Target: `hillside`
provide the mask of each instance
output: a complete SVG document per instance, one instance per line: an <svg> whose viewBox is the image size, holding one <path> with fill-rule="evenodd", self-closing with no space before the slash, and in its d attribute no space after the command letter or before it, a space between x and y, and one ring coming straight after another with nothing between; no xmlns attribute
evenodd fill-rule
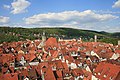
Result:
<svg viewBox="0 0 120 80"><path fill-rule="evenodd" d="M88 30L75 29L69 28L18 28L4 27L0 27L0 43L5 42L7 42L16 41L29 39L32 40L41 38L42 33L45 32L47 37L53 36L54 37L59 38L57 37L64 38L76 38L76 39L81 37L84 41L93 41L94 35L97 35L98 36L98 40L101 41L109 43L117 44L117 40L119 40L120 38L120 33L112 33L102 32L104 31L100 32Z"/></svg>

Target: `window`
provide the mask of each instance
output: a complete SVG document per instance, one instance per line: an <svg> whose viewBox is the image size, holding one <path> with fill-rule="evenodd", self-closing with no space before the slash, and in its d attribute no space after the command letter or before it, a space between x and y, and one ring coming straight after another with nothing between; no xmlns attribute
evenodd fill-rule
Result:
<svg viewBox="0 0 120 80"><path fill-rule="evenodd" d="M110 77L110 80L113 80L113 77Z"/></svg>
<svg viewBox="0 0 120 80"><path fill-rule="evenodd" d="M102 74L100 73L99 71L98 75Z"/></svg>
<svg viewBox="0 0 120 80"><path fill-rule="evenodd" d="M93 74L96 75L96 73Z"/></svg>
<svg viewBox="0 0 120 80"><path fill-rule="evenodd" d="M106 75L102 76L105 78L108 76Z"/></svg>

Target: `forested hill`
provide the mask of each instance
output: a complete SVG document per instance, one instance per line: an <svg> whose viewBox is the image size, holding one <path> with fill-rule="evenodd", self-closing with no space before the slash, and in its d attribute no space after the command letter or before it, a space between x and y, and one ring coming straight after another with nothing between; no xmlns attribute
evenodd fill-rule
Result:
<svg viewBox="0 0 120 80"><path fill-rule="evenodd" d="M105 31L100 32L89 30L74 29L72 28L18 28L4 27L0 27L0 43L5 42L17 41L22 40L28 39L32 40L36 39L41 38L42 33L45 32L47 37L53 36L54 37L59 38L57 37L64 38L80 38L80 37L85 41L93 41L94 35L97 35L98 36L98 40L101 41L109 43L117 44L117 40L119 40L120 38L120 32L118 33L111 33L103 32Z"/></svg>

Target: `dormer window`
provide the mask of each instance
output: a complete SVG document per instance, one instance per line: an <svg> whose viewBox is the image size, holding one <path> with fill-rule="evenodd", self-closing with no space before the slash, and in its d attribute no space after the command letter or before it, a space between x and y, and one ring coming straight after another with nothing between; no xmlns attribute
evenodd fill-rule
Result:
<svg viewBox="0 0 120 80"><path fill-rule="evenodd" d="M110 77L110 80L113 80L113 77Z"/></svg>
<svg viewBox="0 0 120 80"><path fill-rule="evenodd" d="M107 51L105 50L100 51L104 53Z"/></svg>
<svg viewBox="0 0 120 80"><path fill-rule="evenodd" d="M100 71L98 74L99 75L101 75Z"/></svg>
<svg viewBox="0 0 120 80"><path fill-rule="evenodd" d="M118 62L120 62L120 59L118 59Z"/></svg>
<svg viewBox="0 0 120 80"><path fill-rule="evenodd" d="M14 77L13 73L12 75L11 73L11 77Z"/></svg>
<svg viewBox="0 0 120 80"><path fill-rule="evenodd" d="M96 75L96 73L93 74Z"/></svg>
<svg viewBox="0 0 120 80"><path fill-rule="evenodd" d="M56 50L58 48L54 47L53 50Z"/></svg>
<svg viewBox="0 0 120 80"><path fill-rule="evenodd" d="M65 75L68 76L68 74Z"/></svg>
<svg viewBox="0 0 120 80"><path fill-rule="evenodd" d="M105 78L108 76L106 75L102 76Z"/></svg>

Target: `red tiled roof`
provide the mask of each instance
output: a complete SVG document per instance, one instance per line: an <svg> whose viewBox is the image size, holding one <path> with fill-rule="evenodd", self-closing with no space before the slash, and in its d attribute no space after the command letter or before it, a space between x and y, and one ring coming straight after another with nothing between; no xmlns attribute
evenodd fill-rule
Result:
<svg viewBox="0 0 120 80"><path fill-rule="evenodd" d="M2 75L2 79L0 79L1 80L18 80L18 74L16 73L8 73L10 74L6 74Z"/></svg>
<svg viewBox="0 0 120 80"><path fill-rule="evenodd" d="M45 42L46 46L57 47L58 47L58 44L56 38L51 37Z"/></svg>
<svg viewBox="0 0 120 80"><path fill-rule="evenodd" d="M8 69L8 66L7 68L3 67L2 68L2 74L6 73Z"/></svg>
<svg viewBox="0 0 120 80"><path fill-rule="evenodd" d="M57 80L63 80L63 78L57 78Z"/></svg>
<svg viewBox="0 0 120 80"><path fill-rule="evenodd" d="M84 74L84 80L91 80L92 78L92 73L88 71L87 71L84 69L82 69L82 70Z"/></svg>
<svg viewBox="0 0 120 80"><path fill-rule="evenodd" d="M120 50L115 50L115 53L119 53L120 55Z"/></svg>
<svg viewBox="0 0 120 80"><path fill-rule="evenodd" d="M62 64L64 69L67 71L69 71L69 69L67 63L63 62Z"/></svg>
<svg viewBox="0 0 120 80"><path fill-rule="evenodd" d="M54 59L55 58L58 56L58 51L56 50L50 50L50 53Z"/></svg>
<svg viewBox="0 0 120 80"><path fill-rule="evenodd" d="M1 54L0 57L0 63L2 63L4 65L6 62L9 66L10 62L13 62L15 57L11 54Z"/></svg>
<svg viewBox="0 0 120 80"><path fill-rule="evenodd" d="M102 62L101 61L97 67L94 72L97 74L95 76L99 78L99 79L103 79L104 80L104 79L109 80L111 78L109 77L114 77L113 80L117 77L120 72L120 66L118 66L113 64ZM99 76L99 74L100 74L100 75ZM105 76L107 77L104 77Z"/></svg>
<svg viewBox="0 0 120 80"><path fill-rule="evenodd" d="M21 74L25 76L28 76L28 70L27 69L23 69L22 71L21 69Z"/></svg>
<svg viewBox="0 0 120 80"><path fill-rule="evenodd" d="M32 60L36 58L35 54L31 53L30 54L26 54L24 55L25 59L26 60L31 62Z"/></svg>
<svg viewBox="0 0 120 80"><path fill-rule="evenodd" d="M75 77L83 75L83 71L82 70L77 68L78 69L74 69L73 68L72 73L74 76Z"/></svg>
<svg viewBox="0 0 120 80"><path fill-rule="evenodd" d="M56 80L53 72L51 67L48 67L46 72L45 73L44 78L45 76L45 80L50 80L48 79L55 80Z"/></svg>
<svg viewBox="0 0 120 80"><path fill-rule="evenodd" d="M63 69L62 61L60 60L55 60L57 61L53 61L56 65L57 69Z"/></svg>
<svg viewBox="0 0 120 80"><path fill-rule="evenodd" d="M59 78L62 78L62 71L60 70L56 70L56 72Z"/></svg>
<svg viewBox="0 0 120 80"><path fill-rule="evenodd" d="M20 61L23 56L24 55L20 53L20 54L17 55L16 58L17 61Z"/></svg>

